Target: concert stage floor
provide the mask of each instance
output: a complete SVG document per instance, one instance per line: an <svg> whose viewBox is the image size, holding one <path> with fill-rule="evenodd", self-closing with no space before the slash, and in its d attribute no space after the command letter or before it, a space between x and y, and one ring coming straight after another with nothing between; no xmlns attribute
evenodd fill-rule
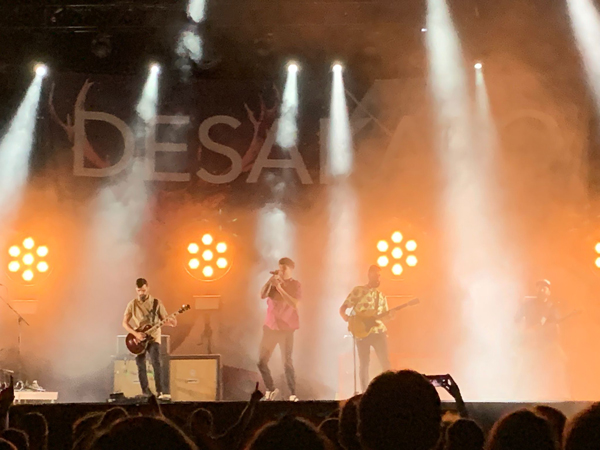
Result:
<svg viewBox="0 0 600 450"><path fill-rule="evenodd" d="M76 419L89 412L106 410L116 405L112 403L57 403L34 405L29 404L15 405L11 410L11 418L33 411L41 412L48 419L50 431L50 449L71 449L70 437L72 424ZM286 414L291 413L304 417L318 424L337 410L340 402L332 401L306 401L302 402L260 402L251 426L256 429L269 420L278 418ZM245 402L185 402L181 403L163 403L161 407L164 415L180 426L184 425L191 412L200 407L210 410L214 416L214 421L217 431L224 430L235 422L245 406ZM467 403L467 408L471 416L475 420L487 431L498 418L512 411L522 408L527 408L540 403ZM560 402L556 403L545 403L560 409L569 417L588 406L592 402ZM131 414L144 413L144 404L121 404ZM454 410L454 403L444 401L443 408L450 411Z"/></svg>

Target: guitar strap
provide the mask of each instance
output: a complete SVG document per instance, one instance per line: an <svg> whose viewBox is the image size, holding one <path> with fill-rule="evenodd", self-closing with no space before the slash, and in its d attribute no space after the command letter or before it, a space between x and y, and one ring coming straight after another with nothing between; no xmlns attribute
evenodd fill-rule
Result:
<svg viewBox="0 0 600 450"><path fill-rule="evenodd" d="M158 303L158 299L156 298L154 298L154 302L153 307L151 313L151 323L154 323L156 319L157 315Z"/></svg>

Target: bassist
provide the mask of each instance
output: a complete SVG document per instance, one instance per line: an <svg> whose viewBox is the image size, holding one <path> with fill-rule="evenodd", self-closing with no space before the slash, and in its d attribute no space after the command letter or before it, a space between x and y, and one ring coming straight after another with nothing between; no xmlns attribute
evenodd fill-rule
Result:
<svg viewBox="0 0 600 450"><path fill-rule="evenodd" d="M371 327L367 330L368 336L356 339L359 362L359 376L362 392L366 390L369 380L370 348L374 349L383 371L390 370L390 364L388 352L387 328L381 319L388 316L388 305L386 297L379 291L381 271L380 267L373 265L369 267L368 276L369 282L365 285L355 287L340 308L339 313L347 323L352 317L347 313L348 309L352 310L350 315L361 316L371 319Z"/></svg>
<svg viewBox="0 0 600 450"><path fill-rule="evenodd" d="M147 281L143 278L136 279L136 287L137 297L129 302L125 311L122 325L128 333L132 333L139 342L143 341L147 336L143 333L135 330L145 325L153 325L167 318L167 312L162 302L150 295ZM151 392L148 386L148 381L146 365L146 353L148 353L154 370L155 380L155 385L158 397L162 399L166 398L163 392L161 372L160 355L161 329L158 328L149 335L150 341L147 346L146 351L136 356L136 361L140 385L143 395L151 396ZM167 319L166 325L171 326L176 326L177 322L175 318ZM130 326L132 321L134 326Z"/></svg>

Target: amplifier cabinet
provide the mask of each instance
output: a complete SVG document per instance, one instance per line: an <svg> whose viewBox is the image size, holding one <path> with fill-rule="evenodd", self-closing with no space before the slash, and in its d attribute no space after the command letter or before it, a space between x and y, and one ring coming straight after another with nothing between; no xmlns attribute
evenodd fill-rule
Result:
<svg viewBox="0 0 600 450"><path fill-rule="evenodd" d="M221 355L183 355L181 356L171 356L170 361L170 390L172 401L213 401L221 399Z"/></svg>

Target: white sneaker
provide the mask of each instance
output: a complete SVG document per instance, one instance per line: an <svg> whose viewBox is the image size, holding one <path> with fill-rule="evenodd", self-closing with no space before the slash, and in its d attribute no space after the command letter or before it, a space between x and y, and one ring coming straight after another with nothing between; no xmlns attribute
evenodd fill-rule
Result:
<svg viewBox="0 0 600 450"><path fill-rule="evenodd" d="M298 402L299 400L297 396L296 395L292 395L289 397L289 401L294 402Z"/></svg>
<svg viewBox="0 0 600 450"><path fill-rule="evenodd" d="M264 400L267 401L275 401L279 394L279 390L277 388L272 391L266 391L265 393Z"/></svg>
<svg viewBox="0 0 600 450"><path fill-rule="evenodd" d="M163 401L170 401L171 399L171 395L169 394L164 394L162 393L158 395L157 399Z"/></svg>

